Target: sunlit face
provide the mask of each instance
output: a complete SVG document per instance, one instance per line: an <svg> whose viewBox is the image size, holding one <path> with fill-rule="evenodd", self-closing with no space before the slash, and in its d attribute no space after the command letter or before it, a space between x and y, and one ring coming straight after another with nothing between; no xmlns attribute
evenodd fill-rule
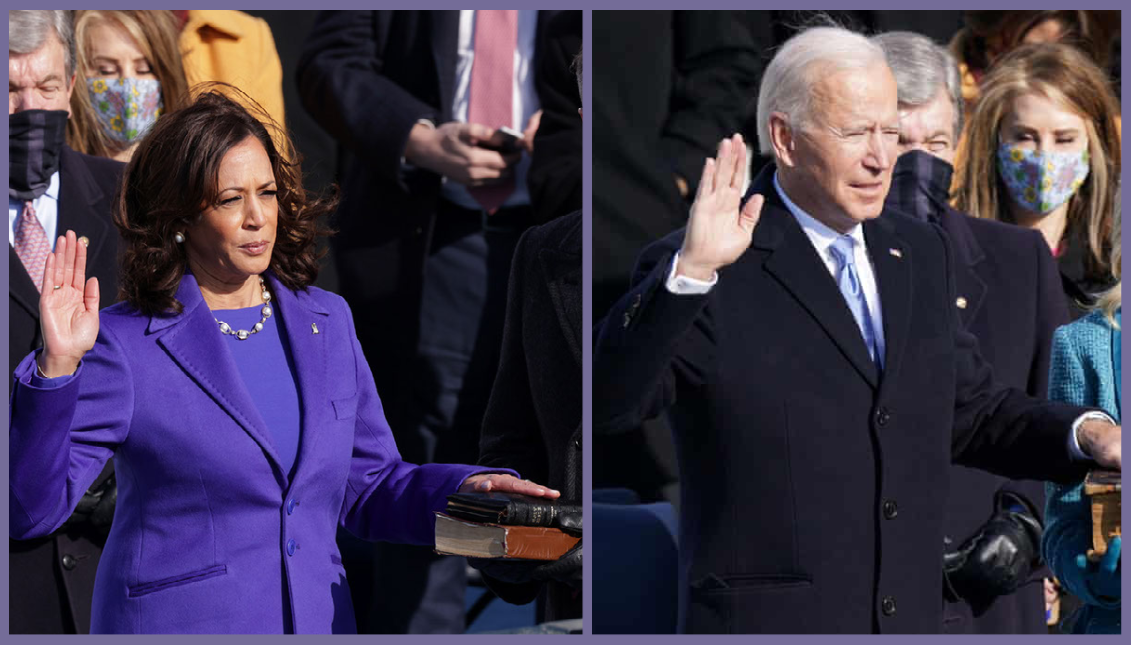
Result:
<svg viewBox="0 0 1131 645"><path fill-rule="evenodd" d="M88 61L85 75L90 78L118 79L124 78L156 79L151 63L145 56L135 40L125 28L114 20L96 20L89 25L85 32L86 48Z"/></svg>
<svg viewBox="0 0 1131 645"><path fill-rule="evenodd" d="M1000 141L1027 150L1063 152L1081 152L1088 146L1088 137L1083 118L1078 114L1040 94L1028 93L1014 99L1003 117L999 133Z"/></svg>
<svg viewBox="0 0 1131 645"><path fill-rule="evenodd" d="M791 175L789 182L795 193L790 196L802 209L835 230L845 232L857 224L880 215L890 184L899 136L899 119L896 82L885 62L879 61L862 68L841 70L821 75L814 86L810 122L800 129L791 129L792 146L778 151L783 173Z"/></svg>
<svg viewBox="0 0 1131 645"><path fill-rule="evenodd" d="M195 273L203 273L224 284L240 285L264 272L269 266L275 242L278 217L275 179L269 157L262 144L255 137L249 137L225 153L218 172L218 193L214 204L205 208L198 219L185 233L189 265Z"/></svg>
<svg viewBox="0 0 1131 645"><path fill-rule="evenodd" d="M43 45L30 54L17 54L9 51L9 114L31 109L54 110L64 110L70 113L69 105L74 78L66 76L66 59L63 47L57 38L52 36L45 39Z"/></svg>
<svg viewBox="0 0 1131 645"><path fill-rule="evenodd" d="M954 130L954 106L944 86L940 86L939 91L930 102L917 106L901 106L899 111L900 119L900 130L898 147L899 155L915 149L927 152L953 164L955 153L956 134Z"/></svg>

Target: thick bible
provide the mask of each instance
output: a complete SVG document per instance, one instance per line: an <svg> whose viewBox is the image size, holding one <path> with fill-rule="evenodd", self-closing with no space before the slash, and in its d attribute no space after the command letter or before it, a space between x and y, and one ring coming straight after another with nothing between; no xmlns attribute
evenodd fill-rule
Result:
<svg viewBox="0 0 1131 645"><path fill-rule="evenodd" d="M1091 505L1093 536L1093 549L1087 554L1091 560L1099 560L1106 551L1108 542L1113 538L1121 535L1121 471L1095 470L1088 473L1084 482L1084 494L1090 497Z"/></svg>
<svg viewBox="0 0 1131 645"><path fill-rule="evenodd" d="M514 526L470 521L453 517L436 511L435 552L447 555L459 555L482 558L499 558L533 560L557 560L581 539L557 528L537 526Z"/></svg>

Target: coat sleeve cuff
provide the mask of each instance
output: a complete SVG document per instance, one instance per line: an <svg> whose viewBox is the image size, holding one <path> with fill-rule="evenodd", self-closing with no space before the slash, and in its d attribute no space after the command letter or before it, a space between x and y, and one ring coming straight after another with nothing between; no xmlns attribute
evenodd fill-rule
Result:
<svg viewBox="0 0 1131 645"><path fill-rule="evenodd" d="M42 350L37 349L22 360L13 373L13 377L21 386L30 388L34 390L55 390L63 388L77 381L84 365L81 361L73 374L50 378L40 375L37 360Z"/></svg>
<svg viewBox="0 0 1131 645"><path fill-rule="evenodd" d="M1080 461L1091 461L1091 457L1084 452L1079 442L1078 432L1080 427L1085 421L1092 420L1102 420L1117 426L1115 421L1108 415L1099 411L1091 411L1083 414L1076 418L1072 425L1068 443L1069 453L1073 460Z"/></svg>

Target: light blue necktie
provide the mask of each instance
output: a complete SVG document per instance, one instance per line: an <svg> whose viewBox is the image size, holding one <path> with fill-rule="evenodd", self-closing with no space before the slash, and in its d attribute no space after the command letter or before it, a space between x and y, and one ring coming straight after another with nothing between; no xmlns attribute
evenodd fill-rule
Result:
<svg viewBox="0 0 1131 645"><path fill-rule="evenodd" d="M878 368L882 368L882 360L877 349L877 341L870 312L855 264L853 248L855 244L855 239L848 235L837 238L830 248L833 257L837 264L836 279L841 292L859 327L871 358Z"/></svg>

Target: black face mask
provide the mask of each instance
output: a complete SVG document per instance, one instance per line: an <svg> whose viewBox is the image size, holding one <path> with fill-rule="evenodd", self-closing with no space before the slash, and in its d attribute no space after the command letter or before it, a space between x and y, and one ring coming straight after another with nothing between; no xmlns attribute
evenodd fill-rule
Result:
<svg viewBox="0 0 1131 645"><path fill-rule="evenodd" d="M34 199L44 194L49 186L51 177L59 168L61 154L64 144L68 112L61 110L25 110L9 115L9 197L23 201Z"/></svg>
<svg viewBox="0 0 1131 645"><path fill-rule="evenodd" d="M953 172L953 165L927 152L920 150L911 150L900 155L893 170L892 184L885 202L887 206L926 221L936 221L947 208L949 189Z"/></svg>

